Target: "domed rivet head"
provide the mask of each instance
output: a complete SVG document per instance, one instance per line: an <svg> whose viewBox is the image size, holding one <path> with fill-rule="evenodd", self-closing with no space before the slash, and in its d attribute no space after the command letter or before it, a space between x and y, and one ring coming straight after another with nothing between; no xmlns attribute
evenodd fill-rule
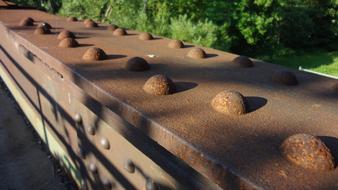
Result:
<svg viewBox="0 0 338 190"><path fill-rule="evenodd" d="M103 186L105 190L109 190L113 188L115 185L115 183L110 181L109 179L105 178L104 177L101 181Z"/></svg>
<svg viewBox="0 0 338 190"><path fill-rule="evenodd" d="M87 49L84 54L83 53L82 59L86 61L95 61L102 60L106 59L107 55L106 54L102 49L94 47Z"/></svg>
<svg viewBox="0 0 338 190"><path fill-rule="evenodd" d="M71 17L73 16L67 18L68 23L69 22L75 22L79 20L75 17Z"/></svg>
<svg viewBox="0 0 338 190"><path fill-rule="evenodd" d="M130 160L127 160L125 163L124 167L127 172L131 173L135 173L135 167L134 163Z"/></svg>
<svg viewBox="0 0 338 190"><path fill-rule="evenodd" d="M114 31L119 28L118 27L118 26L114 24L109 25L107 26L107 30Z"/></svg>
<svg viewBox="0 0 338 190"><path fill-rule="evenodd" d="M338 95L338 82L336 83L332 86L333 92L337 93Z"/></svg>
<svg viewBox="0 0 338 190"><path fill-rule="evenodd" d="M73 34L72 32L67 30L64 30L60 32L57 37L58 40L62 40L66 38L75 38L74 32Z"/></svg>
<svg viewBox="0 0 338 190"><path fill-rule="evenodd" d="M103 148L108 149L110 149L110 144L108 140L109 139L103 138L101 138L100 143L101 144Z"/></svg>
<svg viewBox="0 0 338 190"><path fill-rule="evenodd" d="M157 186L153 181L152 179L147 179L146 182L146 190L158 190Z"/></svg>
<svg viewBox="0 0 338 190"><path fill-rule="evenodd" d="M34 20L30 17L26 17L28 18L25 18L21 20L19 25L22 26L34 26Z"/></svg>
<svg viewBox="0 0 338 190"><path fill-rule="evenodd" d="M95 127L93 126L88 126L87 128L87 132L91 135L95 135Z"/></svg>
<svg viewBox="0 0 338 190"><path fill-rule="evenodd" d="M278 83L290 86L293 85L297 85L298 83L298 82L297 78L295 74L289 71L279 71L275 73L274 72L273 79L274 81Z"/></svg>
<svg viewBox="0 0 338 190"><path fill-rule="evenodd" d="M140 40L144 40L144 41L148 40L152 40L153 38L153 36L151 34L147 32L144 32L140 34L139 37Z"/></svg>
<svg viewBox="0 0 338 190"><path fill-rule="evenodd" d="M140 57L133 57L131 58L127 61L127 62L125 66L126 69L130 71L142 71L149 70L150 68L150 66L148 62L144 59Z"/></svg>
<svg viewBox="0 0 338 190"><path fill-rule="evenodd" d="M127 35L127 34L126 30L121 28L117 28L117 29L113 31L113 35L116 36L122 36Z"/></svg>
<svg viewBox="0 0 338 190"><path fill-rule="evenodd" d="M88 167L89 171L93 173L97 173L97 168L95 164L94 163L90 163Z"/></svg>
<svg viewBox="0 0 338 190"><path fill-rule="evenodd" d="M243 67L253 67L254 65L254 64L248 57L244 56L239 56L235 58L232 62Z"/></svg>
<svg viewBox="0 0 338 190"><path fill-rule="evenodd" d="M333 157L330 151L326 145L318 138L314 136L307 134L296 134L287 138L282 144L280 148L282 153L284 157L292 163L296 165L300 166L304 168L319 171L324 171L333 170L335 167L335 162Z"/></svg>
<svg viewBox="0 0 338 190"><path fill-rule="evenodd" d="M82 116L78 113L77 112L74 116L74 121L78 124L82 123Z"/></svg>
<svg viewBox="0 0 338 190"><path fill-rule="evenodd" d="M236 91L224 90L216 95L213 99L211 103L212 106L214 110L218 111L218 112L230 115L241 115L246 113L246 108L244 99L243 95Z"/></svg>
<svg viewBox="0 0 338 190"><path fill-rule="evenodd" d="M85 27L88 28L98 27L98 24L91 19L86 19L84 22Z"/></svg>
<svg viewBox="0 0 338 190"><path fill-rule="evenodd" d="M178 40L171 40L168 45L169 48L177 49L185 47L184 46L184 45L182 41Z"/></svg>
<svg viewBox="0 0 338 190"><path fill-rule="evenodd" d="M194 48L188 52L187 56L194 59L203 59L207 57L207 55L203 49L199 48Z"/></svg>
<svg viewBox="0 0 338 190"><path fill-rule="evenodd" d="M41 23L37 26L39 27L43 27L45 30L49 30L53 28L52 27L49 23L45 22Z"/></svg>
<svg viewBox="0 0 338 190"><path fill-rule="evenodd" d="M79 45L77 41L75 39L71 38L66 38L62 40L61 40L59 44L58 43L58 47L65 48L71 48L78 47Z"/></svg>
<svg viewBox="0 0 338 190"><path fill-rule="evenodd" d="M50 30L42 26L39 26L35 29L34 34L40 35L49 34L52 32Z"/></svg>
<svg viewBox="0 0 338 190"><path fill-rule="evenodd" d="M166 95L171 94L175 92L175 85L171 79L165 75L159 74L160 75L155 75L148 79L145 84L144 83L143 89L146 93L158 96Z"/></svg>

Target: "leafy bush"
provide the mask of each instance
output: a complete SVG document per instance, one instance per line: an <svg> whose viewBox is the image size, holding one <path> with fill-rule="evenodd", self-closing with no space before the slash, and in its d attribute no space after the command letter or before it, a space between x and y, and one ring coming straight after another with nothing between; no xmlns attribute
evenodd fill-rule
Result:
<svg viewBox="0 0 338 190"><path fill-rule="evenodd" d="M183 15L185 16L179 16L177 19L175 18L171 20L171 32L172 38L181 40L185 41L189 41L195 44L198 44L204 46L210 47L214 45L216 43L217 39L217 29L218 27L211 22L207 20L194 23L190 20L188 19L187 15Z"/></svg>
<svg viewBox="0 0 338 190"><path fill-rule="evenodd" d="M338 49L338 29L337 18L338 6L336 0L239 0L233 1L211 0L129 0L53 0L16 0L22 4L34 4L39 7L44 7L54 12L57 11L62 15L68 16L72 15L81 18L92 18L96 20L113 23L123 27L146 31L159 35L175 38L202 45L249 55L270 54L277 54L315 48L325 48Z"/></svg>

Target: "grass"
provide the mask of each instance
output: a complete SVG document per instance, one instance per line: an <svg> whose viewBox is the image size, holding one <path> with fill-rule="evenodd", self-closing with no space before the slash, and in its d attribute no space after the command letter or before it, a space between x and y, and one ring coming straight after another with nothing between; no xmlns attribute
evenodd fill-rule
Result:
<svg viewBox="0 0 338 190"><path fill-rule="evenodd" d="M300 66L305 69L307 69L318 72L335 76L338 76L338 51L328 52L319 51L317 52L305 53L297 55L288 56L284 56L273 59L273 61L271 62L278 64L297 69Z"/></svg>

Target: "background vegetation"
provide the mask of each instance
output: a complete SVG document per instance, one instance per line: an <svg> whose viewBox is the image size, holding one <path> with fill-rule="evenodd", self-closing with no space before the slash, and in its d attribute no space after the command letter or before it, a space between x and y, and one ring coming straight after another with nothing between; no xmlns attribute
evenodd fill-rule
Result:
<svg viewBox="0 0 338 190"><path fill-rule="evenodd" d="M135 29L141 31L147 31L159 35L182 40L192 43L245 55L262 58L266 60L281 60L286 56L306 56L314 52L319 53L334 52L328 55L336 56L338 48L338 0L237 0L233 1L219 0L80 0L15 0L19 3L42 7L51 12L67 16L71 15L80 18L92 18L99 21L113 23L123 27ZM333 61L337 59L331 57Z"/></svg>

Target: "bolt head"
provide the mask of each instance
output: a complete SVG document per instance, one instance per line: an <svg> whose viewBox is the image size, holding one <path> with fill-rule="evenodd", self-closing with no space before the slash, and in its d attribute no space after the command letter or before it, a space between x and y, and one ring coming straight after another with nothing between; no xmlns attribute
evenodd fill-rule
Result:
<svg viewBox="0 0 338 190"><path fill-rule="evenodd" d="M108 149L110 149L110 144L108 140L109 139L103 138L100 140L100 144L101 144L103 148Z"/></svg>
<svg viewBox="0 0 338 190"><path fill-rule="evenodd" d="M97 168L95 164L94 163L90 163L88 167L89 171L93 172L91 173L96 173L97 172Z"/></svg>
<svg viewBox="0 0 338 190"><path fill-rule="evenodd" d="M152 179L147 179L146 182L146 190L158 190L157 186Z"/></svg>
<svg viewBox="0 0 338 190"><path fill-rule="evenodd" d="M74 117L74 120L77 124L82 123L82 116L78 113L76 113Z"/></svg>
<svg viewBox="0 0 338 190"><path fill-rule="evenodd" d="M91 135L95 135L95 127L93 126L88 126L87 128L87 132Z"/></svg>
<svg viewBox="0 0 338 190"><path fill-rule="evenodd" d="M125 163L124 167L127 172L131 173L135 173L135 167L134 163L130 160L127 160Z"/></svg>

